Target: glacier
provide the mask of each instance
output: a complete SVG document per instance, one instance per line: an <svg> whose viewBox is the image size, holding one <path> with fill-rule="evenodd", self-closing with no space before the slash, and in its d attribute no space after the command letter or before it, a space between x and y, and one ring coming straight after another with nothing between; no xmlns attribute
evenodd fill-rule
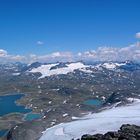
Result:
<svg viewBox="0 0 140 140"><path fill-rule="evenodd" d="M82 69L80 70L85 70L85 68L90 67L79 62L76 63L71 63L66 65L67 67L60 68L52 70L51 71L51 67L56 66L60 63L53 64L43 65L39 66L41 67L35 68L34 68L30 71L28 72L37 73L35 72L39 72L43 75L39 78L43 78L47 76L58 75L63 74L67 74L74 71L75 70L80 69L78 70Z"/></svg>
<svg viewBox="0 0 140 140"><path fill-rule="evenodd" d="M140 125L140 99L133 99L132 103L124 106L116 107L114 105L114 107L103 110L101 112L90 114L80 118L77 120L70 122L66 123L62 123L47 129L44 131L42 137L38 140L68 140L80 138L82 135L87 134L92 134L101 133L103 134L107 132L108 131L114 131L119 129L122 124L133 124Z"/></svg>

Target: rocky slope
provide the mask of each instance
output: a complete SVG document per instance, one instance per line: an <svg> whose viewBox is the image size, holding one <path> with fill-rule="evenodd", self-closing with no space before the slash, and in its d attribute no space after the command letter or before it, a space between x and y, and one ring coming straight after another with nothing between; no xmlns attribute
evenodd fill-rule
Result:
<svg viewBox="0 0 140 140"><path fill-rule="evenodd" d="M82 136L81 139L76 139L79 140L140 140L140 126L125 124L126 125L122 125L120 128L120 130L116 131L111 131L104 134L100 134L90 135L87 134Z"/></svg>

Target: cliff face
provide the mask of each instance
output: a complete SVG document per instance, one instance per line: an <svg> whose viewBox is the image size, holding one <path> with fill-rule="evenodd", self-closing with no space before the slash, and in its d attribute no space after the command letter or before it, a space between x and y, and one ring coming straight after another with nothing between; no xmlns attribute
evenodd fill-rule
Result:
<svg viewBox="0 0 140 140"><path fill-rule="evenodd" d="M88 135L88 134L82 136L81 139L76 139L79 140L140 140L140 126L126 124L124 125L123 125L119 128L121 129L115 132L108 132L103 135L103 134Z"/></svg>

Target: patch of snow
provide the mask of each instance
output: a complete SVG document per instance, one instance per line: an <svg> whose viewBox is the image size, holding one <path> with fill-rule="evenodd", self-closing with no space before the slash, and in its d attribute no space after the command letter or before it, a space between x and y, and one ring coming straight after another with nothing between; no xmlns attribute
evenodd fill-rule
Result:
<svg viewBox="0 0 140 140"><path fill-rule="evenodd" d="M112 108L105 110L101 112L88 115L85 116L75 121L70 122L57 125L48 129L44 132L42 137L38 140L48 140L46 139L53 140L70 140L74 138L76 139L80 137L84 134L88 134L105 133L108 131L113 131L118 130L121 125L126 123L140 125L140 101L138 98L136 101L131 104L124 106Z"/></svg>
<svg viewBox="0 0 140 140"><path fill-rule="evenodd" d="M62 117L65 117L69 115L66 113L62 115L64 116Z"/></svg>
<svg viewBox="0 0 140 140"><path fill-rule="evenodd" d="M52 91L59 91L61 89L58 88L56 89L52 89Z"/></svg>
<svg viewBox="0 0 140 140"><path fill-rule="evenodd" d="M107 98L104 96L100 97L104 100Z"/></svg>
<svg viewBox="0 0 140 140"><path fill-rule="evenodd" d="M37 107L33 107L33 108L37 109Z"/></svg>
<svg viewBox="0 0 140 140"><path fill-rule="evenodd" d="M72 116L72 120L76 120L80 118L79 117Z"/></svg>
<svg viewBox="0 0 140 140"><path fill-rule="evenodd" d="M126 65L126 63L115 63L111 62L109 63L105 63L96 65L95 67L99 69L102 67L104 67L104 68L112 70L117 68L118 67L123 66L121 65Z"/></svg>
<svg viewBox="0 0 140 140"><path fill-rule="evenodd" d="M51 125L55 125L57 123L55 122L51 122Z"/></svg>
<svg viewBox="0 0 140 140"><path fill-rule="evenodd" d="M16 76L20 75L20 73L14 73L11 75Z"/></svg>
<svg viewBox="0 0 140 140"><path fill-rule="evenodd" d="M51 101L47 102L50 104L53 102Z"/></svg>
<svg viewBox="0 0 140 140"><path fill-rule="evenodd" d="M47 113L51 111L53 109L49 109L48 108Z"/></svg>
<svg viewBox="0 0 140 140"><path fill-rule="evenodd" d="M78 107L81 105L77 104L75 105Z"/></svg>
<svg viewBox="0 0 140 140"><path fill-rule="evenodd" d="M18 128L17 124L14 128L14 131L17 127Z"/></svg>
<svg viewBox="0 0 140 140"><path fill-rule="evenodd" d="M65 100L64 99L63 104L66 104L67 102L67 100Z"/></svg>

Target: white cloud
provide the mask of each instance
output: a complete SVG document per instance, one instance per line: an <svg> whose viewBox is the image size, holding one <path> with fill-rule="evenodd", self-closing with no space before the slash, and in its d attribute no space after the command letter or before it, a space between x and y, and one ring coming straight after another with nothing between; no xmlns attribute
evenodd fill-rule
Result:
<svg viewBox="0 0 140 140"><path fill-rule="evenodd" d="M24 56L18 55L14 55L8 54L8 52L6 50L0 49L0 62L14 62L12 61L17 62L21 61L21 62L25 60L26 57Z"/></svg>
<svg viewBox="0 0 140 140"><path fill-rule="evenodd" d="M42 46L40 45L44 45L44 42L42 41L37 41L37 45Z"/></svg>
<svg viewBox="0 0 140 140"><path fill-rule="evenodd" d="M14 62L18 61L22 62L31 63L38 61L39 62L44 62L48 63L55 62L64 62L81 61L121 61L132 60L139 61L140 63L140 42L136 42L136 43L131 45L127 47L118 48L108 47L99 47L98 49L90 51L82 52L75 54L71 52L55 52L50 54L42 55L31 54L27 56L16 55L12 55L7 52L6 50L0 49L0 61L14 61Z"/></svg>
<svg viewBox="0 0 140 140"><path fill-rule="evenodd" d="M139 42L135 42L137 43L131 45L127 47L120 48L106 47L100 47L96 50L85 52L80 55L82 60L85 61L83 60L92 61L122 61L131 60L140 61L140 44Z"/></svg>
<svg viewBox="0 0 140 140"><path fill-rule="evenodd" d="M53 54L52 52L52 57L60 57L61 56L60 52L54 52Z"/></svg>
<svg viewBox="0 0 140 140"><path fill-rule="evenodd" d="M20 62L18 61L23 61L26 57L25 56L17 55L9 55L6 57L10 60L16 61Z"/></svg>
<svg viewBox="0 0 140 140"><path fill-rule="evenodd" d="M7 51L6 51L2 49L0 49L0 57L3 57L7 56Z"/></svg>
<svg viewBox="0 0 140 140"><path fill-rule="evenodd" d="M73 58L73 54L70 52L54 52L54 53L43 55L39 55L41 56L34 55L34 59L38 60L36 61L45 62L55 62L59 61L63 62L70 61L74 61Z"/></svg>
<svg viewBox="0 0 140 140"><path fill-rule="evenodd" d="M140 32L139 32L137 33L136 34L136 38L140 39Z"/></svg>

